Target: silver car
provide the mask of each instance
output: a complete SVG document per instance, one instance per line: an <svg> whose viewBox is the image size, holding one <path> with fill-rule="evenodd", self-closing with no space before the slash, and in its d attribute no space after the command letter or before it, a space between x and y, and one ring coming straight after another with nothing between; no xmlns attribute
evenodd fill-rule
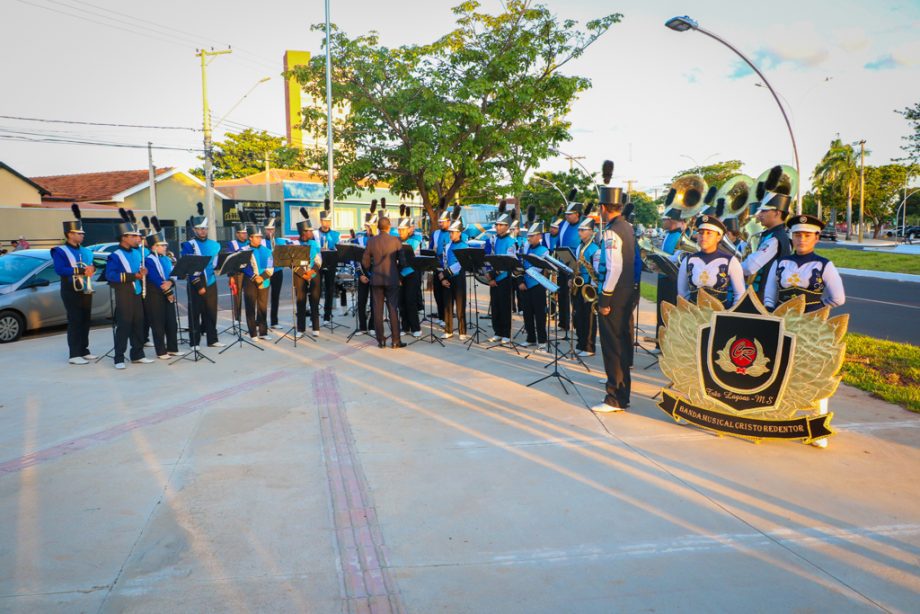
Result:
<svg viewBox="0 0 920 614"><path fill-rule="evenodd" d="M25 331L66 324L66 313L60 294L60 278L54 271L50 249L27 249L0 256L0 343L8 343L18 340ZM97 271L92 283L95 294L93 299L92 320L112 318L112 310L107 283L104 279L105 254L94 254L94 261Z"/></svg>

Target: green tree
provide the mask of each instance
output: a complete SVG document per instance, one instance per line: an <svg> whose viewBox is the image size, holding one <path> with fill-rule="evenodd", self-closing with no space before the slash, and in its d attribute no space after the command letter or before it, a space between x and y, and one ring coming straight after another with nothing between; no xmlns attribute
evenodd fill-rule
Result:
<svg viewBox="0 0 920 614"><path fill-rule="evenodd" d="M577 170L563 172L540 171L533 174L521 192L521 206L524 211L531 205L535 205L537 218L548 221L552 220L559 207L563 205L567 196L572 189L578 189L576 200L585 204L598 202L594 179Z"/></svg>
<svg viewBox="0 0 920 614"><path fill-rule="evenodd" d="M726 180L735 175L740 174L743 163L739 160L727 160L699 167L695 167L683 170L679 172L672 178L672 182L681 176L689 174L698 174L702 176L706 182L708 186L721 186Z"/></svg>
<svg viewBox="0 0 920 614"><path fill-rule="evenodd" d="M813 186L816 192L816 196L820 198L823 206L843 208L845 206L848 234L852 216L852 206L859 179L859 170L860 160L859 153L851 144L845 144L838 138L832 141L827 151L812 173Z"/></svg>
<svg viewBox="0 0 920 614"><path fill-rule="evenodd" d="M256 131L251 128L239 133L228 133L223 141L215 142L213 146L213 179L228 179L248 176L265 170L265 158L268 153L270 167L297 170L305 170L300 151L296 149L285 146L283 138L273 136L264 131ZM203 179L204 175L203 166L192 170L192 174Z"/></svg>
<svg viewBox="0 0 920 614"><path fill-rule="evenodd" d="M454 7L458 27L432 43L389 48L381 45L376 31L352 38L335 28L329 42L333 58L332 96L345 113L333 124L338 194L346 194L360 182L387 182L396 193L418 192L430 216L440 196L452 202L469 192L477 197L510 180L509 190L516 195L524 188L524 174L550 155L555 145L570 138L566 116L577 94L591 86L585 77L562 75L561 68L579 56L622 17L618 13L588 22L581 31L574 20L558 20L546 7L523 0L507 0L505 11L494 16L479 11L479 3L471 0ZM324 54L317 54L308 65L297 68L293 73L306 92L316 100L326 99ZM326 134L325 110L314 106L303 109L304 129L316 135ZM323 152L307 152L315 166L322 167Z"/></svg>
<svg viewBox="0 0 920 614"><path fill-rule="evenodd" d="M873 238L878 238L883 223L892 219L895 212L903 197L903 189L911 171L909 166L897 164L889 164L875 167L871 166L865 166L864 219L873 224Z"/></svg>
<svg viewBox="0 0 920 614"><path fill-rule="evenodd" d="M894 111L900 114L907 120L911 127L912 133L901 138L907 143L901 146L903 151L904 149L906 156L899 161L907 161L915 163L920 163L920 101L912 107L906 107L901 110Z"/></svg>
<svg viewBox="0 0 920 614"><path fill-rule="evenodd" d="M634 223L649 227L653 227L657 226L659 222L658 203L650 196L644 192L639 191L635 191L630 194L631 201L634 205Z"/></svg>

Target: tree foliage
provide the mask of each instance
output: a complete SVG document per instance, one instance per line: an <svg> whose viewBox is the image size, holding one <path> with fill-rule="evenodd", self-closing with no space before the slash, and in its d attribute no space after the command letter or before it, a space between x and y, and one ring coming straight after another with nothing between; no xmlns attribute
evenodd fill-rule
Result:
<svg viewBox="0 0 920 614"><path fill-rule="evenodd" d="M920 101L912 107L906 107L901 110L897 110L894 112L901 114L910 125L912 132L902 138L906 143L902 145L902 149L905 153L905 157L901 158L900 161L907 161L915 164L920 163Z"/></svg>
<svg viewBox="0 0 920 614"><path fill-rule="evenodd" d="M859 179L860 154L852 145L843 143L838 137L830 143L828 150L816 166L812 174L813 186L816 198L820 198L823 207L828 211L832 206L844 212L851 206Z"/></svg>
<svg viewBox="0 0 920 614"><path fill-rule="evenodd" d="M880 166L866 166L865 171L864 219L873 225L873 236L877 238L881 230L881 225L892 218L903 197L903 190L911 170L909 166L897 164L889 164Z"/></svg>
<svg viewBox="0 0 920 614"><path fill-rule="evenodd" d="M212 175L214 179L230 179L248 176L265 170L265 158L268 153L270 167L294 170L305 170L301 154L298 149L285 146L282 138L273 136L264 131L256 131L251 128L239 133L227 133L225 140L213 143L213 166ZM204 168L200 167L192 170L192 174L200 178L204 178Z"/></svg>
<svg viewBox="0 0 920 614"><path fill-rule="evenodd" d="M741 169L743 165L742 161L738 160L730 160L717 162L699 167L694 167L680 171L672 178L672 182L681 176L689 174L698 174L702 176L709 186L714 186L718 187L728 179L733 176L741 173Z"/></svg>
<svg viewBox="0 0 920 614"><path fill-rule="evenodd" d="M640 224L647 227L654 227L658 225L660 218L658 210L658 202L645 192L635 191L630 194L630 201L634 206L633 220L635 224Z"/></svg>
<svg viewBox="0 0 920 614"><path fill-rule="evenodd" d="M612 14L589 22L580 30L574 20L558 20L546 7L523 0L508 0L502 13L491 15L480 11L480 3L470 0L455 7L456 28L434 42L389 48L382 45L376 32L350 37L335 27L328 42L332 56L332 98L345 113L333 123L338 196L349 192L359 182L387 182L395 193L418 192L430 215L438 197L465 202L480 200L483 193L497 192L503 183L513 195L523 190L525 173L551 154L556 145L569 139L569 123L565 118L577 94L591 86L587 78L563 75L561 69L619 21L622 15ZM307 94L317 100L326 100L324 54L318 54L293 72ZM302 110L305 131L318 135L326 134L326 112L315 105ZM316 167L322 167L323 151L306 152Z"/></svg>
<svg viewBox="0 0 920 614"><path fill-rule="evenodd" d="M528 207L532 205L536 206L537 218L547 221L552 220L559 207L565 204L565 198L573 188L578 190L576 200L583 203L597 203L597 195L594 177L587 177L584 173L576 170L565 172L540 171L533 174L524 187L520 196L522 210L526 211Z"/></svg>

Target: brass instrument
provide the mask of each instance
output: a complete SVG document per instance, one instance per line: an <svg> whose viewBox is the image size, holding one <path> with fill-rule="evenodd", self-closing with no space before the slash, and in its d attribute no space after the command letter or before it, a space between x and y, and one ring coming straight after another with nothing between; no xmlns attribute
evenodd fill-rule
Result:
<svg viewBox="0 0 920 614"><path fill-rule="evenodd" d="M680 211L682 219L687 220L696 216L706 205L704 198L708 190L706 181L700 175L683 175L673 182L665 203L665 208L673 208Z"/></svg>
<svg viewBox="0 0 920 614"><path fill-rule="evenodd" d="M92 276L84 273L82 274L74 274L72 277L73 288L75 292L86 294L93 294L94 290L92 286ZM79 267L85 271L86 267L91 265L87 265L81 261L76 262L78 268Z"/></svg>
<svg viewBox="0 0 920 614"><path fill-rule="evenodd" d="M584 257L584 248L581 248L578 260L579 267L577 276L573 278L571 291L573 295L580 292L583 300L589 304L593 304L597 299L597 290L598 278L592 264ZM584 266L589 276L590 283L585 283L583 278L580 273L580 267Z"/></svg>

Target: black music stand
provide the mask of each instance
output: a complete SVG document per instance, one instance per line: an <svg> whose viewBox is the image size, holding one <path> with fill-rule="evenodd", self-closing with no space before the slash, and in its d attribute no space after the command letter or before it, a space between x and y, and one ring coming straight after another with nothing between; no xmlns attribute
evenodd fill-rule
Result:
<svg viewBox="0 0 920 614"><path fill-rule="evenodd" d="M194 335L198 322L197 313L195 309L192 292L194 287L189 278L195 275L201 275L206 284L204 272L212 258L204 255L187 255L180 257L173 269L172 275L177 278L186 280L188 324L190 338L189 343L191 347L191 339ZM214 361L198 350L200 346L192 346L190 352L170 362L170 366L182 360L197 362L202 359L209 360L213 365ZM199 345L202 339L199 334Z"/></svg>
<svg viewBox="0 0 920 614"><path fill-rule="evenodd" d="M325 275L322 273L329 270L336 271L339 261L338 253L337 249L321 249L322 266L320 274L321 278L321 284L325 282ZM336 323L330 313L330 320L324 326L328 328L333 335L335 328L344 327L344 325ZM335 276L333 276L333 303L335 299ZM325 295L326 291L324 287L322 290L322 303L325 304Z"/></svg>
<svg viewBox="0 0 920 614"><path fill-rule="evenodd" d="M462 269L467 276L467 306L475 316L474 331L465 343L469 352L474 343L481 344L479 337L482 330L479 325L478 294L476 286L475 273L483 269L485 265L485 248L462 248L453 250L455 256ZM467 318L467 330L469 334L469 327L473 318ZM472 292L473 298L472 304L469 300L469 293Z"/></svg>
<svg viewBox="0 0 920 614"><path fill-rule="evenodd" d="M438 262L436 256L430 256L416 255L410 245L404 245L402 248L404 262L415 271L419 275L420 283L424 272L434 272L437 268ZM429 333L414 339L407 345L426 340L430 343L438 342L443 347L443 342L433 335L433 322L431 318L427 318L429 322ZM427 303L424 307L426 314L431 305ZM409 309L409 299L407 296L407 309ZM413 304L416 297L412 297ZM432 284L432 292L434 288L434 284ZM431 251L429 250L420 250L423 251Z"/></svg>
<svg viewBox="0 0 920 614"><path fill-rule="evenodd" d="M345 243L337 243L336 248L338 262L353 262L358 272L359 277L362 269L362 262L365 248L357 244ZM360 325L357 304L357 289L361 279L357 279L352 292L353 312L355 324L353 330L346 338L346 344L360 331Z"/></svg>
<svg viewBox="0 0 920 614"><path fill-rule="evenodd" d="M513 272L521 270L521 263L515 256L507 255L492 255L484 256L484 261L486 265L490 266L493 271L498 272L507 272L511 278ZM511 337L509 344L505 344L500 341L484 349L488 350L498 347L509 347L514 350L516 354L520 355L519 346ZM512 283L511 291L514 292L514 287ZM493 312L493 323L494 321L494 310ZM495 307L490 304L490 308Z"/></svg>
<svg viewBox="0 0 920 614"><path fill-rule="evenodd" d="M250 264L253 255L250 250L242 250L227 255L220 264L216 274L229 276L240 273ZM244 298L241 284L238 290L240 297L240 309L236 321L236 329L237 339L219 352L221 354L238 344L243 348L243 342L263 352L264 348L243 337L241 323L242 313L244 309Z"/></svg>
<svg viewBox="0 0 920 614"><path fill-rule="evenodd" d="M310 256L311 252L311 246L298 245L276 244L273 250L273 265L291 268L292 326L275 341L275 345L285 338L290 338L296 348L298 338L296 311L295 274L293 270L295 267L308 266L312 264ZM312 336L302 335L315 343L317 341Z"/></svg>
<svg viewBox="0 0 920 614"><path fill-rule="evenodd" d="M114 357L115 344L117 320L115 315L116 311L114 297L114 291L111 283L106 283L109 291L109 298L111 318L112 323L111 325L113 342L113 346L105 353L96 358L95 363L99 362L105 358L110 357ZM102 275L98 278L99 282L103 279Z"/></svg>

